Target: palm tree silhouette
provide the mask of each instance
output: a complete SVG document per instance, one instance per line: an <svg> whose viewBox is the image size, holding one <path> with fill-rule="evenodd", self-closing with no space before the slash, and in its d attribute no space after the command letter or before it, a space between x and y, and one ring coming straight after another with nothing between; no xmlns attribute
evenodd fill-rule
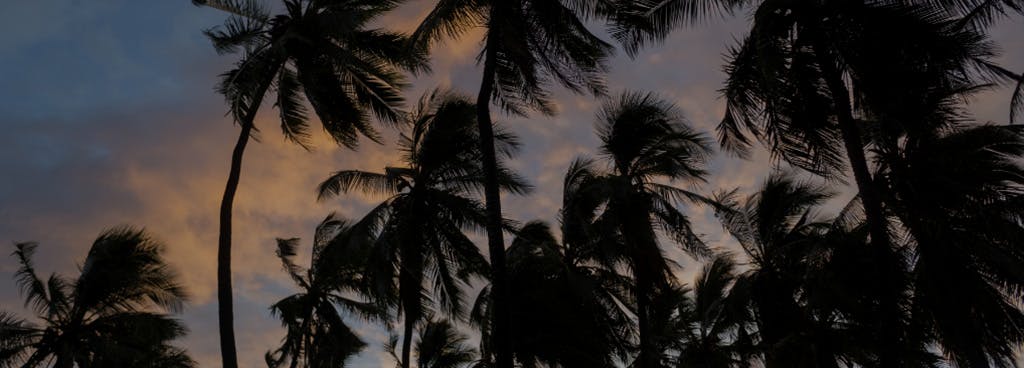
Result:
<svg viewBox="0 0 1024 368"><path fill-rule="evenodd" d="M462 230L483 227L487 220L483 207L475 197L483 190L484 178L475 120L475 106L465 98L445 91L435 91L425 96L411 119L409 135L403 134L399 141L404 167L386 167L384 173L349 170L337 172L320 184L320 199L354 191L387 196L386 200L370 211L362 221L379 231L372 255L367 261L369 270L380 282L375 290L380 298L387 299L397 292L399 310L405 317L401 361L403 367L408 367L414 327L424 318L431 302L426 293L432 292L437 303L447 316L460 317L463 313L463 285L473 276L486 276L488 269L487 261ZM499 162L498 175L500 188L517 194L525 193L530 188L521 178ZM494 140L503 160L512 157L519 147L517 137L498 128Z"/></svg>
<svg viewBox="0 0 1024 368"><path fill-rule="evenodd" d="M469 338L459 331L456 326L449 321L444 319L439 320L429 319L420 330L415 345L417 367L426 368L462 368L471 366L477 359L477 351L468 344ZM394 346L397 342L397 337L393 336L391 341L384 347L397 359L401 360L394 351Z"/></svg>
<svg viewBox="0 0 1024 368"><path fill-rule="evenodd" d="M400 90L404 84L400 69L425 70L425 56L407 47L404 35L370 27L369 23L396 5L397 1L345 1L281 0L285 13L273 15L256 0L193 0L198 5L207 4L232 13L224 25L205 32L219 53L243 53L235 68L223 74L218 90L225 96L233 119L242 127L232 154L230 171L221 205L218 247L218 294L222 359L224 368L237 368L237 358L234 338L231 281L231 221L233 201L237 189L245 146L256 130L254 121L261 103L271 90L276 93L275 105L278 109L282 131L287 139L309 149L309 115L303 101L308 101L326 131L336 143L351 148L357 146L360 135L375 141L380 139L370 120L370 112L384 123L396 122L401 114L397 109L403 102Z"/></svg>
<svg viewBox="0 0 1024 368"><path fill-rule="evenodd" d="M726 115L718 128L720 141L725 148L742 153L749 147L751 137L763 142L774 157L811 172L829 178L840 177L847 161L850 165L865 213L876 260L898 259L885 254L891 253L888 215L883 208L882 195L870 168L865 150L865 121L875 114L898 114L904 102L913 101L917 95L890 86L912 84L919 78L928 78L938 85L965 78L983 77L992 81L1006 81L1014 76L990 62L993 52L984 42L984 36L972 30L960 27L936 8L919 5L832 1L796 5L784 2L764 1L757 6L755 20L747 37L733 52L727 71L729 75L724 92L727 102ZM892 319L879 324L883 366L897 367L898 353L886 350L899 346L895 329L905 315L900 306L902 295L886 284L902 283L903 264L881 262L871 267L873 272L878 273L875 296Z"/></svg>
<svg viewBox="0 0 1024 368"><path fill-rule="evenodd" d="M730 290L736 278L736 266L728 254L718 254L705 265L695 279L693 290L680 286L662 291L653 297L652 318L655 322L655 344L659 352L661 367L726 368L744 366L752 350L751 337L744 325L750 317L744 307L745 300L741 297L737 298Z"/></svg>
<svg viewBox="0 0 1024 368"><path fill-rule="evenodd" d="M739 201L735 191L721 194L717 199L729 210L716 212L725 228L739 243L749 261L749 269L738 276L733 291L755 314L759 351L763 354L765 367L838 367L841 354L860 345L851 339L855 335L842 330L845 320L836 317L837 312L832 305L814 310L823 303L808 301L819 297L806 280L822 279L838 272L837 268L818 267L819 259L827 258L842 241L857 241L839 237L848 235L835 219L824 218L819 215L820 207L833 196L827 187L797 180L792 173L776 172L768 177L757 192Z"/></svg>
<svg viewBox="0 0 1024 368"><path fill-rule="evenodd" d="M300 288L300 292L282 299L271 306L271 314L280 319L287 332L280 347L266 354L266 361L269 367L315 368L322 367L341 367L351 357L359 353L366 345L345 321L342 312L358 316L369 321L384 320L386 312L375 303L362 300L367 281L363 271L362 261L368 256L370 249L365 234L357 225L331 214L317 226L314 237L310 267L305 269L293 262L297 253L299 238L278 239L277 255L281 261L285 271Z"/></svg>
<svg viewBox="0 0 1024 368"><path fill-rule="evenodd" d="M598 115L598 134L602 142L600 151L607 160L608 170L599 170L593 161L580 161L579 175L585 182L583 191L596 198L604 209L595 221L606 232L605 237L619 242L619 247L604 247L609 254L601 256L613 269L618 263L626 266L635 280L634 294L639 328L640 350L637 367L653 367L657 365L657 353L653 344L649 317L652 297L661 289L668 289L675 281L671 271L671 263L663 254L656 234L659 230L692 254L699 256L708 254L708 248L691 228L688 218L675 207L683 203L698 203L713 204L710 200L690 191L659 182L664 179L699 184L706 175L705 162L711 151L708 139L688 126L675 107L651 94L627 92L605 104Z"/></svg>
<svg viewBox="0 0 1024 368"><path fill-rule="evenodd" d="M511 368L513 364L507 334L510 312L504 308L508 297L505 285L505 247L503 238L498 169L492 138L490 104L494 102L507 112L523 116L531 109L547 114L555 113L550 93L546 89L553 81L577 93L589 92L599 96L606 91L602 74L607 70L606 61L613 48L593 34L584 24L585 19L612 11L600 3L541 0L489 1L439 0L411 37L414 47L426 47L446 36L457 37L470 28L481 26L487 29L480 59L483 64L483 75L476 103L477 118L484 172L488 243L494 287L495 307L494 339L497 368Z"/></svg>
<svg viewBox="0 0 1024 368"><path fill-rule="evenodd" d="M885 184L888 204L911 237L907 245L915 255L911 270L912 296L910 306L915 322L925 327L948 358L958 367L1013 366L1014 348L1024 341L1024 316L1018 305L1024 280L1017 266L1024 256L1017 245L1024 234L1019 207L1021 202L1024 168L1019 161L1024 153L1024 132L1018 126L1002 126L973 123L963 109L962 101L979 88L940 88L919 96L919 104L904 106L909 113L918 115L916 120L882 121L884 127L874 131L881 168L881 181Z"/></svg>
<svg viewBox="0 0 1024 368"><path fill-rule="evenodd" d="M634 332L629 317L620 305L628 302L629 280L582 258L576 258L579 254L558 243L548 226L541 222L530 222L521 228L507 251L512 322L511 337L514 357L522 366L593 367L614 367L617 361L625 361L632 346L630 341ZM482 331L481 347L485 348L490 345L493 302L489 295L493 286L487 285L479 294L472 313L472 320Z"/></svg>
<svg viewBox="0 0 1024 368"><path fill-rule="evenodd" d="M162 255L164 245L153 239L143 231L129 227L118 227L103 232L92 245L77 279L71 280L54 273L44 280L37 275L32 258L37 247L36 243L18 243L13 254L20 264L15 277L28 306L44 325L40 326L0 311L0 367L27 367L52 366L58 368L105 366L186 368L197 366L184 350L169 344L187 333L186 327L166 313L179 312L186 301L185 291L178 283L176 274L165 262Z"/></svg>

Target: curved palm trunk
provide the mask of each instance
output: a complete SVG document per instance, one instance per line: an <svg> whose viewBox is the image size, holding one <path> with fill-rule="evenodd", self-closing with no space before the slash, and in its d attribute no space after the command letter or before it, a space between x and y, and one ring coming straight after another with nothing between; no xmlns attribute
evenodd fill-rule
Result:
<svg viewBox="0 0 1024 368"><path fill-rule="evenodd" d="M495 353L496 368L513 368L513 359L508 335L509 315L507 305L508 296L506 278L505 251L502 228L502 219L493 128L490 116L489 106L495 82L494 78L496 58L495 41L497 37L495 30L490 28L485 47L484 70L477 102L477 121L484 174L484 190L486 206L488 247L491 268L492 298L492 319L491 323L492 349ZM492 7L491 14L492 21L496 13Z"/></svg>
<svg viewBox="0 0 1024 368"><path fill-rule="evenodd" d="M253 124L249 122L242 122L242 128L232 154L231 165L227 182L220 209L220 229L218 247L217 273L218 277L218 309L222 364L224 368L237 368L237 357L233 327L233 309L231 271L231 242L233 201L239 183L242 160L245 148L250 137Z"/></svg>
<svg viewBox="0 0 1024 368"><path fill-rule="evenodd" d="M835 63L827 59L823 53L827 50L820 39L815 39L815 53L826 83L835 105L839 125L845 148L863 205L871 237L871 244L877 260L882 263L874 271L880 274L879 280L889 283L897 282L898 271L895 265L883 260L891 260L886 219L882 207L881 199L873 182L866 160L863 142L852 113L849 92ZM884 368L894 368L899 366L899 341L898 334L899 318L899 297L890 285L875 285L876 289L879 293L881 308L886 320L880 321L879 358L880 366Z"/></svg>
<svg viewBox="0 0 1024 368"><path fill-rule="evenodd" d="M232 153L229 174L220 208L217 268L219 330L223 368L238 368L237 355L233 325L233 311L231 267L232 211L234 198L238 187L243 156L247 144L251 136L255 118L265 93L273 79L267 78L249 105L249 109L240 124L241 128L238 139Z"/></svg>

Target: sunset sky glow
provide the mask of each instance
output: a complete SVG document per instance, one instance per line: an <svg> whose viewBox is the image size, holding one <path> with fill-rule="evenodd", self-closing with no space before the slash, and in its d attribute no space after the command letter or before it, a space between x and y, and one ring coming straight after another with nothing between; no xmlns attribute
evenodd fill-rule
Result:
<svg viewBox="0 0 1024 368"><path fill-rule="evenodd" d="M192 302L182 316L192 331L183 343L202 367L219 367L215 286L217 211L237 130L225 113L224 99L212 90L219 74L230 66L236 56L218 56L200 31L222 23L225 13L193 6L188 0L134 1L37 0L5 2L0 7L0 179L0 245L0 302L1 308L27 315L12 276L17 266L10 254L14 242L33 241L41 243L36 258L39 271L75 274L92 241L102 230L122 223L144 227L168 245L167 256L190 291ZM268 313L269 304L295 291L274 255L275 237L310 239L315 225L332 211L348 218L359 218L378 198L351 196L317 203L314 187L332 172L343 169L381 170L397 161L392 130L384 147L365 140L357 152L335 147L322 135L314 135L315 149L311 153L283 139L273 107L266 103L257 122L260 142L248 146L235 205L234 262L236 322L240 363L244 367L264 366L263 353L277 344L285 331ZM608 83L612 94L628 89L655 92L676 104L696 128L711 134L723 113L724 102L719 98L724 54L747 30L747 14L741 12L678 31L662 45L649 48L632 60L621 53L612 60ZM602 101L555 88L560 115L552 117L511 118L499 115L497 119L522 137L523 151L512 164L539 189L527 197L504 196L506 216L523 222L536 219L553 222L561 201L561 180L570 162L579 155L594 155L597 139L593 132L594 113ZM425 90L446 86L474 96L481 74L475 63L481 33L438 45L433 56L433 74L413 78L405 99L413 104ZM713 176L700 190L755 186L771 168L766 156L746 162L719 152L713 162ZM990 34L1003 50L1002 63L1013 70L1024 70L1024 21L1019 17L1002 21ZM1007 121L1010 90L997 89L979 96L971 109L979 121ZM379 326L360 324L360 331L371 346L352 363L354 367L392 366L391 358L379 350L388 332ZM379 22L382 26L409 32L433 2L413 0ZM687 212L709 244L727 248L731 243L706 209L690 208ZM687 258L677 251L669 254L684 265L682 278L689 281L696 267L686 267Z"/></svg>

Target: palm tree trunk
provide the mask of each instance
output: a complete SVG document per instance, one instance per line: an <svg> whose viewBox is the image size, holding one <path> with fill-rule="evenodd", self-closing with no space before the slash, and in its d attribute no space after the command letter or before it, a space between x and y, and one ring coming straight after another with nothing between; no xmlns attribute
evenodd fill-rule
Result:
<svg viewBox="0 0 1024 368"><path fill-rule="evenodd" d="M886 219L882 207L881 199L874 184L866 162L863 142L852 113L849 92L834 61L826 57L827 48L818 36L815 41L815 55L835 105L839 127L865 212L871 238L871 244L880 264L875 270L885 283L896 282L898 273L893 265L883 261L891 259L886 256L889 252L889 242ZM884 321L880 321L880 366L884 368L894 368L899 366L898 339L899 314L898 295L890 290L895 289L888 285L876 285L883 315L889 317Z"/></svg>
<svg viewBox="0 0 1024 368"><path fill-rule="evenodd" d="M220 211L220 229L218 247L218 308L222 364L224 368L237 368L237 357L233 327L233 309L231 271L231 241L233 200L238 186L243 155L252 130L253 122L243 122L239 137L233 150L229 175L222 201Z"/></svg>
<svg viewBox="0 0 1024 368"><path fill-rule="evenodd" d="M404 324L403 345L402 343L401 362L402 368L410 368L410 356L412 337L415 321L408 311L405 314Z"/></svg>
<svg viewBox="0 0 1024 368"><path fill-rule="evenodd" d="M844 145L864 208L873 244L877 246L888 246L888 232L880 198L875 187L868 167L864 150L864 145L852 114L852 109L849 99L849 94L841 75L834 63L823 55L823 51L816 51L818 62L835 105L837 117ZM819 46L817 50L824 50Z"/></svg>
<svg viewBox="0 0 1024 368"><path fill-rule="evenodd" d="M635 366L639 368L653 368L657 366L656 362L651 339L649 315L651 290L650 286L650 281L644 276L647 272L636 272L637 294L637 311L639 342L639 353L638 360L640 364Z"/></svg>
<svg viewBox="0 0 1024 368"><path fill-rule="evenodd" d="M233 311L231 267L232 211L234 198L239 184L242 161L245 149L251 135L256 115L265 93L274 78L268 77L256 94L249 106L249 110L240 122L241 128L238 139L232 153L229 174L220 208L217 268L218 286L218 311L222 364L222 368L238 368L237 355L233 325Z"/></svg>
<svg viewBox="0 0 1024 368"><path fill-rule="evenodd" d="M658 249L655 232L648 220L651 212L646 205L637 210L636 196L631 193L630 198L614 206L624 209L623 213L632 214L620 225L631 256L632 267L635 280L635 294L637 305L637 317L639 340L639 354L637 358L639 368L654 368L659 366L660 354L653 342L652 324L651 317L652 299L658 291L659 287L665 286L659 274L662 270L649 266L653 264L661 265L661 261L653 261L663 256Z"/></svg>
<svg viewBox="0 0 1024 368"><path fill-rule="evenodd" d="M420 306L421 299L420 286L422 282L422 270L423 258L419 250L410 246L414 243L413 235L416 231L407 231L403 237L403 249L401 253L401 262L399 278L399 293L401 300L404 317L404 326L403 343L401 353L401 368L409 368L412 337L415 325L420 320L422 313Z"/></svg>
<svg viewBox="0 0 1024 368"><path fill-rule="evenodd" d="M486 227L491 273L493 314L491 323L492 343L497 368L512 368L513 362L508 332L509 323L508 298L506 283L505 251L502 228L502 219L493 128L489 108L495 81L494 77L496 60L495 40L498 36L492 26L487 37L483 75L477 101L477 120L484 173L484 186L487 222ZM492 6L491 15L492 22L496 12Z"/></svg>

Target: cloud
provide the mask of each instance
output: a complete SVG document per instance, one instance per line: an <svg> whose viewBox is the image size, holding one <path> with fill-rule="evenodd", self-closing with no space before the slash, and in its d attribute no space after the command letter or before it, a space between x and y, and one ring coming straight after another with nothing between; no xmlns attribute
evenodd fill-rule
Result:
<svg viewBox="0 0 1024 368"><path fill-rule="evenodd" d="M38 269L73 274L95 236L104 228L123 223L144 226L168 245L168 259L180 273L195 301L183 317L193 331L184 343L204 367L219 367L215 290L217 213L237 129L223 115L224 108L211 87L232 57L216 58L199 30L218 23L223 15L182 2L149 9L150 4L121 1L96 7L83 7L47 0L0 14L0 24L21 29L0 36L0 54L24 72L3 74L0 84L16 86L0 94L4 133L0 145L0 241L39 241ZM273 254L275 237L311 237L314 226L331 211L355 219L379 199L351 195L318 203L312 190L333 170L356 168L376 171L398 162L393 147L366 143L356 152L338 148L319 135L312 153L284 141L269 105L259 121L261 143L252 142L247 151L234 212L234 277L238 338L243 366L262 366L262 354L283 336L283 331L266 311L272 302L294 291ZM621 54L612 60L608 83L612 94L627 89L654 91L676 103L696 128L711 133L724 109L717 92L725 75L721 72L722 54L745 31L745 18L737 17L678 32L663 44L644 51L633 61ZM557 117L498 118L524 139L523 153L511 164L537 185L537 191L528 197L505 196L503 204L508 216L521 221L540 219L553 223L561 202L561 179L571 160L581 154L595 155L598 142L593 132L594 113L602 101L554 87L553 93L562 111ZM447 85L472 96L481 76L475 60L483 33L478 28L456 41L445 41L434 50L434 75L416 77L407 98L413 102L423 90ZM755 160L744 161L721 154L712 161L713 175L700 189L704 194L718 188L754 189L773 167L762 151ZM736 247L705 208L688 208L695 226L714 247ZM378 366L392 363L379 349L387 334L378 326L362 325L371 347L353 365ZM381 22L408 32L425 14L430 2L412 2ZM1008 90L981 97L976 108L981 120L1005 121ZM20 304L11 276L15 268L13 258L0 258L0 299L6 307ZM1006 46L1019 39L1020 20L1005 23L995 37ZM666 252L685 266L679 277L688 283L698 268L676 247ZM1024 53L1018 48L1006 50L1005 65L1024 70Z"/></svg>

